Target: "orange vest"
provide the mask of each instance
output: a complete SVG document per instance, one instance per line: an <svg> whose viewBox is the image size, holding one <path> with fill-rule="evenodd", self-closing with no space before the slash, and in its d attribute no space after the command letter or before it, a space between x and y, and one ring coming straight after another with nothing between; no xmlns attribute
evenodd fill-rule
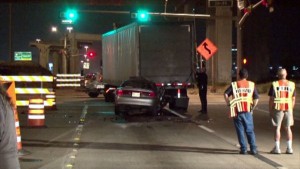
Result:
<svg viewBox="0 0 300 169"><path fill-rule="evenodd" d="M251 111L251 107L253 103L253 98L254 86L255 86L253 82L245 80L239 80L241 81L233 82L232 83L233 94L233 98L230 102L231 113L230 115L231 117L235 117L236 116L238 112L249 112Z"/></svg>
<svg viewBox="0 0 300 169"><path fill-rule="evenodd" d="M275 109L277 110L284 111L288 111L286 110L292 111L292 99L295 89L295 83L287 80L278 80L280 81L275 81L272 83L275 94L274 102L275 104Z"/></svg>

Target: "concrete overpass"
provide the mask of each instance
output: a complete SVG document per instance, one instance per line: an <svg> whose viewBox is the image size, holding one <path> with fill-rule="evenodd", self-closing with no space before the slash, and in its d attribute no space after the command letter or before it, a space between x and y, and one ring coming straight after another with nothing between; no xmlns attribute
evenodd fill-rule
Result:
<svg viewBox="0 0 300 169"><path fill-rule="evenodd" d="M82 68L81 69L81 64L80 59L85 53L79 53L79 49L84 45L91 45L97 41L101 41L101 35L95 34L78 33L68 33L63 39L61 43L36 42L30 42L30 46L35 47L39 49L39 64L45 68L49 69L48 63L53 63L53 74L62 73L80 73Z"/></svg>

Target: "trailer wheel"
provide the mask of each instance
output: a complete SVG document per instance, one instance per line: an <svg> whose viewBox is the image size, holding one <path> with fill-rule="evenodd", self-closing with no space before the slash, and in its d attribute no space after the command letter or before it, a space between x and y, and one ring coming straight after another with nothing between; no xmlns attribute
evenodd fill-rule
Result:
<svg viewBox="0 0 300 169"><path fill-rule="evenodd" d="M89 97L94 98L98 97L99 93L97 92L90 92L88 93Z"/></svg>

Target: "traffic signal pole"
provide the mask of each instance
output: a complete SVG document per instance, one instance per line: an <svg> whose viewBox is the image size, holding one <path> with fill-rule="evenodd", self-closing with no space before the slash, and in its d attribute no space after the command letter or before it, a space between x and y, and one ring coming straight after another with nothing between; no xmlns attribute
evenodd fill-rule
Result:
<svg viewBox="0 0 300 169"><path fill-rule="evenodd" d="M242 32L241 28L238 23L239 20L240 22L241 17L242 13L241 15L241 10L238 9L237 14L237 20L236 24L237 34L237 56L236 60L237 66L236 77L237 81L239 77L238 74L239 70L241 69L242 63L242 50L243 52L242 45Z"/></svg>
<svg viewBox="0 0 300 169"><path fill-rule="evenodd" d="M237 12L237 25L236 23L237 33L237 70L236 75L237 79L239 78L238 73L242 66L242 57L243 53L242 38L242 26L246 18L249 16L253 9L257 8L260 4L262 4L264 0L261 0L255 4L254 5L250 4L249 6L245 7L245 3L244 0L237 0L238 7ZM246 9L244 14L242 16L242 10L243 10Z"/></svg>

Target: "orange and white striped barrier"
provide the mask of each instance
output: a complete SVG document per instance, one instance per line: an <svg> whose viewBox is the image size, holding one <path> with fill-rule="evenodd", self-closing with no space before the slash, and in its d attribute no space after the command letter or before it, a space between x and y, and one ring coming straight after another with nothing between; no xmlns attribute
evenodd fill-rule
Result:
<svg viewBox="0 0 300 169"><path fill-rule="evenodd" d="M0 75L0 79L3 81L7 81L8 82L13 81L16 83L15 90L16 98L17 96L16 105L19 107L28 106L29 104L29 100L30 98L34 98L39 96L44 99L45 99L46 95L53 94L53 92L55 96L54 88L55 86L54 81L54 77L52 76L34 76L20 75L16 76L10 75L6 76L4 75ZM52 108L56 108L55 106L55 102L51 102L54 104L48 104L48 102L46 102L45 106Z"/></svg>
<svg viewBox="0 0 300 169"><path fill-rule="evenodd" d="M45 127L45 122L44 105L44 100L39 98L35 99L29 99L28 112L28 126L33 127Z"/></svg>
<svg viewBox="0 0 300 169"><path fill-rule="evenodd" d="M15 120L16 133L17 137L17 146L19 152L22 148L21 137L21 133L19 120L17 111L15 108L14 112Z"/></svg>

